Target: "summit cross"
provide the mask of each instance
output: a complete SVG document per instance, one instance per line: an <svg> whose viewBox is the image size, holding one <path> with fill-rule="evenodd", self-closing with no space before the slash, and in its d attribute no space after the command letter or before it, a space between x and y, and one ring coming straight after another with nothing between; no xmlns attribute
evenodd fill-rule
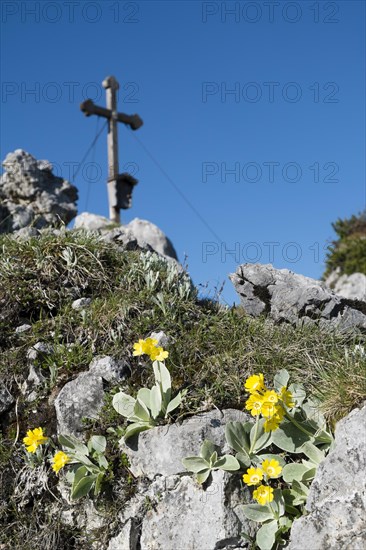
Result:
<svg viewBox="0 0 366 550"><path fill-rule="evenodd" d="M120 223L120 208L130 208L131 204L131 199L133 186L138 182L134 177L127 173L119 174L118 145L118 134L117 123L120 122L126 124L133 130L137 130L143 125L143 121L137 114L131 115L117 112L117 91L120 85L114 76L109 76L101 83L106 90L106 108L95 105L90 98L79 105L81 110L86 116L97 115L108 119L108 136L107 140L108 154L108 178L107 183L108 187L109 215L111 221Z"/></svg>

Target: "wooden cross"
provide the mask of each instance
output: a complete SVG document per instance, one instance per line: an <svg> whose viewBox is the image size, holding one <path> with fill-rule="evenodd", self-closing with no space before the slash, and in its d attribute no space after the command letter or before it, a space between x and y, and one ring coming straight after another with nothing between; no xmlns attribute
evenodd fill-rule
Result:
<svg viewBox="0 0 366 550"><path fill-rule="evenodd" d="M80 107L86 116L97 115L108 119L108 138L107 142L108 150L108 179L107 183L108 187L109 211L110 220L120 224L120 208L129 208L131 204L132 188L139 182L134 177L127 173L119 174L118 149L118 141L117 122L121 122L129 126L132 130L136 130L142 126L143 121L137 114L129 115L117 112L117 92L119 85L115 77L109 76L101 83L106 90L106 100L107 108L101 107L96 105L89 99L81 103Z"/></svg>

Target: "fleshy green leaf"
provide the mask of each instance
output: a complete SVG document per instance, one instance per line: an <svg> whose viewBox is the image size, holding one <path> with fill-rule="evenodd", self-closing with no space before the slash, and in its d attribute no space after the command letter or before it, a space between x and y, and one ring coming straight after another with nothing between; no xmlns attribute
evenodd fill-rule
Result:
<svg viewBox="0 0 366 550"><path fill-rule="evenodd" d="M301 480L304 484L308 484L309 483L314 479L316 472L317 468L315 467L306 471L303 476Z"/></svg>
<svg viewBox="0 0 366 550"><path fill-rule="evenodd" d="M235 471L240 469L240 465L238 461L234 456L228 455L224 455L217 460L214 465L214 468L219 468L226 471Z"/></svg>
<svg viewBox="0 0 366 550"><path fill-rule="evenodd" d="M150 398L150 394L151 390L147 388L142 388L138 391L137 396L137 398L145 404L148 409L151 409Z"/></svg>
<svg viewBox="0 0 366 550"><path fill-rule="evenodd" d="M136 400L129 395L122 392L118 392L120 393L115 394L112 401L113 406L116 411L123 416L127 418L133 415L134 408Z"/></svg>
<svg viewBox="0 0 366 550"><path fill-rule="evenodd" d="M282 516L285 512L285 503L284 498L280 489L274 489L274 498L271 504L272 507L277 514L278 516Z"/></svg>
<svg viewBox="0 0 366 550"><path fill-rule="evenodd" d="M207 469L196 474L196 478L199 484L203 484L208 478L211 472L211 470L209 469Z"/></svg>
<svg viewBox="0 0 366 550"><path fill-rule="evenodd" d="M73 484L76 486L82 478L86 476L88 472L87 468L83 465L76 469L76 470L74 473Z"/></svg>
<svg viewBox="0 0 366 550"><path fill-rule="evenodd" d="M303 476L308 470L308 469L305 465L298 463L290 463L292 464L288 464L283 468L282 473L283 478L286 482L287 483L291 483L295 480L301 481Z"/></svg>
<svg viewBox="0 0 366 550"><path fill-rule="evenodd" d="M104 455L102 454L98 456L98 463L101 468L107 469L108 467L108 462Z"/></svg>
<svg viewBox="0 0 366 550"><path fill-rule="evenodd" d="M311 442L309 441L305 442L301 448L301 452L307 456L312 462L317 465L321 463L324 459L325 458L325 454Z"/></svg>
<svg viewBox="0 0 366 550"><path fill-rule="evenodd" d="M58 438L59 442L62 446L73 450L77 450L80 454L88 455L89 452L87 446L85 445L79 440L74 436L70 435L63 435L61 434Z"/></svg>
<svg viewBox="0 0 366 550"><path fill-rule="evenodd" d="M161 412L162 404L162 400L160 388L156 385L151 389L150 396L150 405L152 417L155 419L158 417Z"/></svg>
<svg viewBox="0 0 366 550"><path fill-rule="evenodd" d="M97 495L100 493L102 485L102 482L104 478L104 473L99 473L96 479L95 484L94 490L94 494Z"/></svg>
<svg viewBox="0 0 366 550"><path fill-rule="evenodd" d="M272 432L272 440L275 445L280 448L291 453L298 453L302 452L301 449L302 446L305 442L310 440L310 436L301 431L290 421L284 420L281 424L279 428Z"/></svg>
<svg viewBox="0 0 366 550"><path fill-rule="evenodd" d="M200 453L201 457L209 463L211 457L215 450L215 446L213 442L209 440L205 440L202 445L200 451Z"/></svg>
<svg viewBox="0 0 366 550"><path fill-rule="evenodd" d="M249 434L253 424L248 422L245 423L232 421L227 423L225 429L226 439L231 448L232 448L239 453L247 454L250 447Z"/></svg>
<svg viewBox="0 0 366 550"><path fill-rule="evenodd" d="M75 500L76 500L88 494L92 487L97 477L96 475L89 475L91 476L83 477L76 485L74 481L74 484L72 489L71 498Z"/></svg>
<svg viewBox="0 0 366 550"><path fill-rule="evenodd" d="M251 460L248 454L243 452L241 453L237 453L235 456L238 461L240 465L241 470L242 469L250 467L251 463Z"/></svg>
<svg viewBox="0 0 366 550"><path fill-rule="evenodd" d="M188 470L192 472L197 473L201 472L207 469L210 469L210 465L208 461L207 461L201 457L187 457L183 459L182 458L182 463L185 467Z"/></svg>
<svg viewBox="0 0 366 550"><path fill-rule="evenodd" d="M126 442L126 440L134 435L147 430L153 427L153 425L149 423L145 422L136 422L131 424L126 428L126 430L124 435L124 439Z"/></svg>
<svg viewBox="0 0 366 550"><path fill-rule="evenodd" d="M254 455L255 454L269 446L272 442L272 433L276 432L270 432L266 433L264 430L265 417L259 420L257 432L256 441L252 451ZM256 426L254 425L250 433L250 442L252 445L256 432Z"/></svg>
<svg viewBox="0 0 366 550"><path fill-rule="evenodd" d="M274 519L274 514L267 505L263 506L258 504L250 504L248 505L244 505L242 509L245 516L249 519L253 521L262 523L266 521Z"/></svg>
<svg viewBox="0 0 366 550"><path fill-rule="evenodd" d="M280 391L282 387L287 387L287 386L290 376L287 370L285 369L280 369L282 370L278 371L274 378L274 387L276 392Z"/></svg>
<svg viewBox="0 0 366 550"><path fill-rule="evenodd" d="M290 385L288 389L291 392L295 402L296 406L297 407L301 406L306 397L306 393L304 387L300 384L295 383Z"/></svg>
<svg viewBox="0 0 366 550"><path fill-rule="evenodd" d="M209 462L210 464L211 469L216 462L217 462L218 458L218 453L215 451L214 451L211 456Z"/></svg>
<svg viewBox="0 0 366 550"><path fill-rule="evenodd" d="M90 438L89 442L90 442L91 449L93 449L98 453L104 453L104 452L106 448L106 438L103 436L98 435L94 435Z"/></svg>
<svg viewBox="0 0 366 550"><path fill-rule="evenodd" d="M179 392L175 398L169 402L169 403L167 407L166 414L167 415L174 410L180 405L182 400L182 396L180 392Z"/></svg>
<svg viewBox="0 0 366 550"><path fill-rule="evenodd" d="M261 550L271 550L275 543L275 536L278 529L278 524L277 520L273 520L261 526L256 535L256 542L260 549Z"/></svg>
<svg viewBox="0 0 366 550"><path fill-rule="evenodd" d="M144 422L149 422L151 417L150 418L150 413L145 404L138 398L137 398L135 403L134 410L134 416L138 417L140 419Z"/></svg>

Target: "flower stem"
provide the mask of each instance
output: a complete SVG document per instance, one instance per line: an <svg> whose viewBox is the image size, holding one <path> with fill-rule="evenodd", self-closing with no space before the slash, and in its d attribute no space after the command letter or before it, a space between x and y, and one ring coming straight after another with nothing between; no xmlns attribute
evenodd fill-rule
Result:
<svg viewBox="0 0 366 550"><path fill-rule="evenodd" d="M259 416L258 414L256 418L255 431L253 441L250 447L249 451L249 455L251 455L254 449L257 439L258 428L259 422Z"/></svg>

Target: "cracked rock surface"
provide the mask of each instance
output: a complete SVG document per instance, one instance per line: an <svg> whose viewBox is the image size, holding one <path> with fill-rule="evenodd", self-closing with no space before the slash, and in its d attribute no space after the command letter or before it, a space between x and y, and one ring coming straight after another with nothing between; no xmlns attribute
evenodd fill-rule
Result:
<svg viewBox="0 0 366 550"><path fill-rule="evenodd" d="M366 302L344 298L335 294L322 282L292 272L286 269L276 269L270 264L243 264L238 267L235 273L229 276L236 290L240 297L241 303L247 313L255 318L263 314L278 323L285 322L295 325L311 323L316 323L324 327L336 327L342 330L347 330L356 328L366 332Z"/></svg>
<svg viewBox="0 0 366 550"><path fill-rule="evenodd" d="M202 442L206 439L210 439L216 444L220 454L225 454L225 426L228 421L243 421L247 419L247 415L241 411L228 409L221 412L216 410L193 417L178 424L158 427L139 434L138 440L128 447L121 449L129 455L130 471L141 479L141 488L120 516L118 532L110 541L107 550L201 550L236 549L247 548L247 544L241 536L242 531L253 534L256 527L242 514L242 504L251 498L248 489L241 486L240 476L218 470L213 472L204 488L198 484L192 474L185 469L181 461L186 456L198 455Z"/></svg>
<svg viewBox="0 0 366 550"><path fill-rule="evenodd" d="M32 225L32 231L49 226L60 225L60 223L68 224L76 215L77 211L76 202L78 198L78 193L76 187L61 177L55 176L52 172L53 168L50 162L43 160L36 160L32 155L21 149L17 149L13 153L9 153L3 162L5 172L0 179L0 233L14 232Z"/></svg>
<svg viewBox="0 0 366 550"><path fill-rule="evenodd" d="M311 486L306 506L309 514L295 521L291 531L291 540L288 550L302 550L306 548L313 550L364 550L366 546L366 483L365 479L366 459L366 404L360 409L356 409L338 423L335 432L335 447L320 465L315 478Z"/></svg>

